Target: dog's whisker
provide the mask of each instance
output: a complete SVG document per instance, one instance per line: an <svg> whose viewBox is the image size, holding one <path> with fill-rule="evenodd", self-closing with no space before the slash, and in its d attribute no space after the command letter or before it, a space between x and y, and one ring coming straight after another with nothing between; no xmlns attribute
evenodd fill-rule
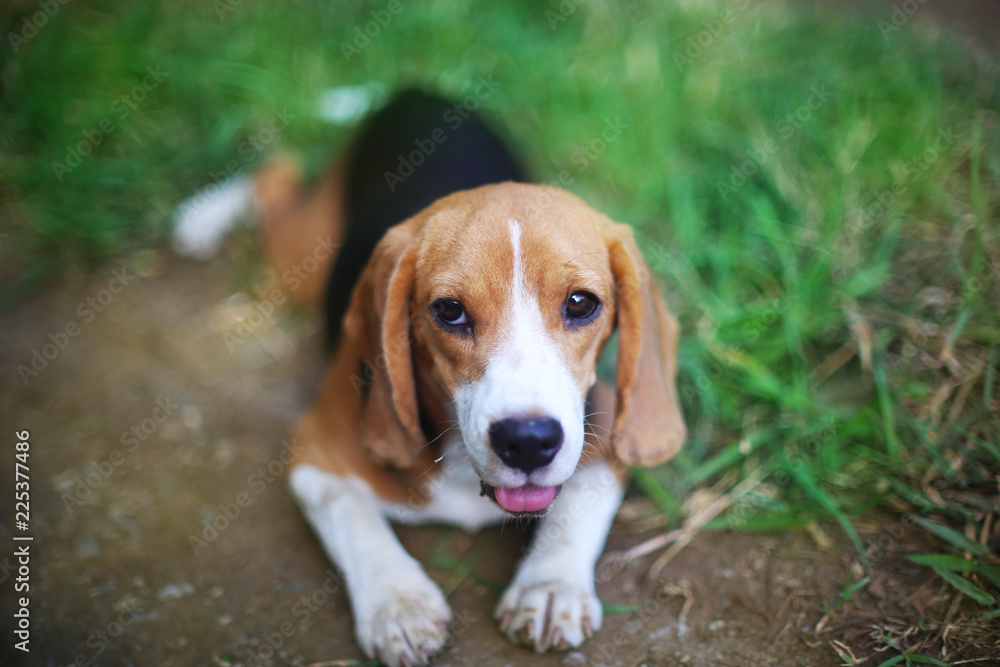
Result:
<svg viewBox="0 0 1000 667"><path fill-rule="evenodd" d="M592 431L585 431L586 435L587 435L596 440L599 444L603 446L607 446L609 442L609 438L604 437ZM585 439L584 442L584 447L590 447L596 449L596 446Z"/></svg>
<svg viewBox="0 0 1000 667"><path fill-rule="evenodd" d="M447 434L454 430L459 426L457 422L451 426L446 429L433 439L427 442L423 447L429 446ZM438 462L444 458L444 453L443 455L434 461Z"/></svg>

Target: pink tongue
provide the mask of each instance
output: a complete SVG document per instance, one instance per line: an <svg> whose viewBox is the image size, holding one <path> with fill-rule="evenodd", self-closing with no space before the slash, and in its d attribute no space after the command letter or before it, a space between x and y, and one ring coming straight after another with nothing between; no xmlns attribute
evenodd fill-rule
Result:
<svg viewBox="0 0 1000 667"><path fill-rule="evenodd" d="M494 487L495 497L499 505L506 510L512 512L529 512L543 510L551 504L556 494L556 487L552 486L546 487L541 487L530 484L516 488Z"/></svg>

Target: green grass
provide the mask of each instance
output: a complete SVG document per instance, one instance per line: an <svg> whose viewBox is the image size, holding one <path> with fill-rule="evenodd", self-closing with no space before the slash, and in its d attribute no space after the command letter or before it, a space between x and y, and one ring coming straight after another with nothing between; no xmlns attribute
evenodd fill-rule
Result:
<svg viewBox="0 0 1000 667"><path fill-rule="evenodd" d="M325 87L379 81L394 85L420 83L464 98L484 75L501 84L483 105L525 150L540 181L554 182L564 170L572 179L568 187L618 219L633 224L683 326L679 387L690 428L689 443L673 463L641 477L642 488L676 521L685 495L695 486L740 478L762 465L768 473L763 494L746 498L730 527L793 526L815 517L838 522L863 556L865 548L850 519L886 502L946 522L961 534L979 536L983 513L959 498L990 493L999 464L996 371L1000 334L996 312L1000 146L996 130L997 72L943 39L905 29L883 36L874 19L841 20L729 3L586 2L564 17L557 2L407 3L349 63L342 49L385 3L267 3L244 0L219 18L220 3L68 3L16 54L1 48L0 177L5 238L0 240L7 304L72 264L89 264L165 243L170 209L233 161L248 172L279 145L299 151L319 166L349 132L326 125L313 115L315 95ZM77 167L59 176L52 167L106 118L115 126ZM294 117L276 139L252 154L238 150L277 110ZM169 74L123 117L117 101L142 82L149 66ZM703 52L686 61L687 50L728 7L733 14ZM626 127L600 150L585 152L609 120ZM948 560L948 577L969 575Z"/></svg>

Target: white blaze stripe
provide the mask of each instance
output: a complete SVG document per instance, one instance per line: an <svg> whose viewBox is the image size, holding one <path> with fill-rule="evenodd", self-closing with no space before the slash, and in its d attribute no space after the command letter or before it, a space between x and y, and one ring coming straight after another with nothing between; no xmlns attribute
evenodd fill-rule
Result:
<svg viewBox="0 0 1000 667"><path fill-rule="evenodd" d="M490 447L488 433L490 425L503 419L530 416L547 416L559 421L565 436L563 446L551 464L531 474L530 481L540 486L559 485L570 477L577 465L583 447L583 403L575 382L555 342L548 335L537 297L529 288L523 260L521 229L518 221L510 220L509 226L513 259L513 270L506 317L500 343L481 380L463 388L456 395L460 425L472 460L478 472L488 484L496 486L520 486L530 479L523 472L509 468L499 460Z"/></svg>
<svg viewBox="0 0 1000 667"><path fill-rule="evenodd" d="M520 224L511 218L508 222L510 232L513 257L512 286L512 296L511 303L515 317L519 317L522 311L517 307L524 304L529 300L523 264Z"/></svg>

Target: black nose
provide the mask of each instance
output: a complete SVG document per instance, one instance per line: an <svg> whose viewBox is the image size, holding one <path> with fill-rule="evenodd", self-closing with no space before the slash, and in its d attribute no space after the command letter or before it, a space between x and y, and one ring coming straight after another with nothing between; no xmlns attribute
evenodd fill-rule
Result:
<svg viewBox="0 0 1000 667"><path fill-rule="evenodd" d="M493 423L489 430L490 443L494 451L504 463L510 467L529 473L550 463L562 445L563 431L559 422L552 418L545 417L528 419L506 419Z"/></svg>

